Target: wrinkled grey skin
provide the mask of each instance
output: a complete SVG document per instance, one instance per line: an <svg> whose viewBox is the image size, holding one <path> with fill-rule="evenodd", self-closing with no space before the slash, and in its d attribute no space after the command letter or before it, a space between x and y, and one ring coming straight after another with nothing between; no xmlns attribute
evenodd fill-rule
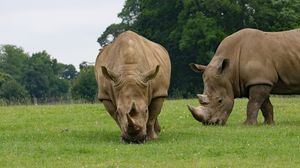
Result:
<svg viewBox="0 0 300 168"><path fill-rule="evenodd" d="M199 94L197 95L199 102L201 106L196 108L189 105L188 107L192 114L195 119L201 122L206 125L209 124L217 124L224 125L226 122L232 110L234 103L234 96L232 91L232 87L228 79L227 80L226 74L228 69L229 61L222 59L217 59L216 63L212 63L207 67L195 64L190 64L191 68L197 72L202 72L203 74L204 90L203 94Z"/></svg>
<svg viewBox="0 0 300 168"><path fill-rule="evenodd" d="M257 124L258 111L261 110L263 115L265 124L274 124L273 113L273 107L269 99L270 94L278 94L283 95L300 94L300 29L278 32L265 32L254 29L244 29L227 37L222 41L210 63L206 66L190 63L191 68L196 72L203 73L204 91L202 95L197 95L201 106L197 107L188 106L194 118L204 124L217 124L224 125L226 122L232 110L234 103L234 98L247 97L249 100L247 106L247 117L244 124L251 125Z"/></svg>

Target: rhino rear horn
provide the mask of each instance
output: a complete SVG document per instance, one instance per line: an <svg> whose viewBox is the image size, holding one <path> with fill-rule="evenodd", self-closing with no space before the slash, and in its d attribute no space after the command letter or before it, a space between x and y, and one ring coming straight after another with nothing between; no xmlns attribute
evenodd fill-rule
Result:
<svg viewBox="0 0 300 168"><path fill-rule="evenodd" d="M208 95L201 94L197 94L198 100L199 98L199 103L202 105L210 104L208 103L210 102L208 97L206 96Z"/></svg>
<svg viewBox="0 0 300 168"><path fill-rule="evenodd" d="M198 121L201 122L205 122L205 116L202 111L199 110L192 106L188 105L188 108L190 112L191 112L193 117Z"/></svg>

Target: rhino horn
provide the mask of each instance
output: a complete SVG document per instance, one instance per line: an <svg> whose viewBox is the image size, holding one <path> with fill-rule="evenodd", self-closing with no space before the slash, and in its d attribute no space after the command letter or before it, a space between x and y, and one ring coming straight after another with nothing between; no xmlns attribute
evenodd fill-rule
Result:
<svg viewBox="0 0 300 168"><path fill-rule="evenodd" d="M127 119L129 127L130 126L135 126L135 122L133 118L129 116L131 115L127 114Z"/></svg>
<svg viewBox="0 0 300 168"><path fill-rule="evenodd" d="M206 116L203 111L192 106L188 105L188 108L189 110L192 114L194 118L200 122L204 122L206 119L205 115Z"/></svg>
<svg viewBox="0 0 300 168"><path fill-rule="evenodd" d="M134 101L131 105L131 106L130 110L128 114L129 114L129 117L134 116L136 112L136 106Z"/></svg>
<svg viewBox="0 0 300 168"><path fill-rule="evenodd" d="M202 105L209 104L209 97L208 99L207 95L201 94L197 94L198 100L199 98L199 103Z"/></svg>
<svg viewBox="0 0 300 168"><path fill-rule="evenodd" d="M136 106L135 102L133 102L131 108L131 110L136 110Z"/></svg>

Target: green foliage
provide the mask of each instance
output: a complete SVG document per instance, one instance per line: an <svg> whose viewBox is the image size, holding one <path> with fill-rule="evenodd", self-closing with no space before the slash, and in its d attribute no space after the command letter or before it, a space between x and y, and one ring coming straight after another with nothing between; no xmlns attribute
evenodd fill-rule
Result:
<svg viewBox="0 0 300 168"><path fill-rule="evenodd" d="M0 88L2 85L1 95L1 99L8 103L4 104L17 103L21 103L26 101L23 99L28 99L28 97L37 98L39 102L54 101L59 101L63 98L67 98L69 93L72 82L75 78L77 74L76 68L72 65L67 65L60 63L58 63L56 59L52 59L50 55L45 51L35 53L30 56L21 48L17 47L13 45L1 45L0 50Z"/></svg>
<svg viewBox="0 0 300 168"><path fill-rule="evenodd" d="M252 12L253 10L252 15L248 16L252 18L251 28L252 27L256 27L260 29L268 31L272 31L285 30L298 27L300 26L300 17L298 14L300 11L300 1L298 0L251 0L250 3L249 8L251 8Z"/></svg>
<svg viewBox="0 0 300 168"><path fill-rule="evenodd" d="M62 71L63 67L64 66L60 66L55 59L51 59L49 54L45 51L37 53L36 53L31 56L27 61L23 79L24 84L31 96L40 99L45 99L48 97L59 97L67 93L69 89L68 90L69 86L68 82L63 79L59 78L60 72Z"/></svg>
<svg viewBox="0 0 300 168"><path fill-rule="evenodd" d="M1 99L7 103L5 104L20 103L26 103L29 99L29 95L25 88L21 85L15 80L9 80L0 85L0 99Z"/></svg>
<svg viewBox="0 0 300 168"><path fill-rule="evenodd" d="M61 75L64 79L71 80L75 79L76 75L77 77L77 72L75 67L71 64L67 65L64 65L64 67L61 73Z"/></svg>
<svg viewBox="0 0 300 168"><path fill-rule="evenodd" d="M97 42L102 46L104 46L112 42L113 38L113 37L117 37L118 35L126 30L127 26L126 24L121 23L119 24L113 24L106 28L106 29L102 35L102 36L98 38Z"/></svg>
<svg viewBox="0 0 300 168"><path fill-rule="evenodd" d="M243 28L251 27L267 31L274 31L285 30L300 27L300 0L251 0L247 1L243 0L168 0L161 1L155 0L126 0L124 7L118 16L122 19L122 23L109 26L105 32L100 36L98 41L101 45L106 44L119 34L124 31L129 29L135 31L149 39L161 44L166 47L170 55L172 64L172 73L170 91L171 96L189 97L197 92L201 92L203 88L200 76L194 73L189 69L188 64L192 62L196 62L202 64L208 64L214 53L217 47L223 38Z"/></svg>
<svg viewBox="0 0 300 168"><path fill-rule="evenodd" d="M52 79L51 83L51 87L49 89L49 97L56 98L62 97L63 96L67 94L69 90L69 88L70 86L68 81L64 79L62 79L55 77L57 78Z"/></svg>
<svg viewBox="0 0 300 168"><path fill-rule="evenodd" d="M72 97L76 99L87 100L85 101L93 102L96 100L97 88L98 87L96 81L94 71L94 66L92 66L88 65L84 63L80 65L80 72L74 82L74 84L72 88Z"/></svg>
<svg viewBox="0 0 300 168"><path fill-rule="evenodd" d="M193 119L185 104L198 104L198 100L187 100L165 101L159 120L162 128L159 139L142 145L124 144L119 143L120 130L101 104L58 105L54 106L45 105L41 106L20 106L0 107L0 147L1 151L0 160L0 167L85 167L143 167L147 168L160 167L231 167L235 168L264 167L299 167L300 163L299 158L300 139L299 132L300 120L299 105L300 97L291 98L271 97L275 111L275 125L269 126L262 125L254 126L243 126L242 123L245 118L246 99L237 100L233 111L226 126L204 126ZM260 124L263 120L260 113L259 118Z"/></svg>
<svg viewBox="0 0 300 168"><path fill-rule="evenodd" d="M1 85L10 80L13 80L13 78L8 74L1 72L0 73L0 86L3 86Z"/></svg>
<svg viewBox="0 0 300 168"><path fill-rule="evenodd" d="M29 95L26 89L20 84L10 75L0 71L0 105L7 104L14 104L18 103L19 104L23 103L27 103L29 98Z"/></svg>
<svg viewBox="0 0 300 168"><path fill-rule="evenodd" d="M1 45L0 48L0 72L2 72L10 75L16 80L20 82L20 80L22 77L24 63L29 56L27 53L25 53L23 49L13 45Z"/></svg>

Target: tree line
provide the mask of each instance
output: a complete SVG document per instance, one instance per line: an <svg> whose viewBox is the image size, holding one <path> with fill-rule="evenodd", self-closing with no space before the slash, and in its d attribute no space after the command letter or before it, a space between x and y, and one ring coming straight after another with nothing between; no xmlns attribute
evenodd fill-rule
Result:
<svg viewBox="0 0 300 168"><path fill-rule="evenodd" d="M192 72L187 64L194 62L204 64L208 64L220 42L227 36L243 28L254 28L266 31L280 31L300 27L300 0L165 0L161 1L157 0L126 0L125 4L118 16L123 22L111 24L97 40L102 47L108 44L119 34L127 30L132 30L153 41L161 44L168 50L172 64L172 71L171 84L169 93L170 97L185 98L191 97L198 93L202 92L203 86L200 75Z"/></svg>
<svg viewBox="0 0 300 168"><path fill-rule="evenodd" d="M96 91L97 89L94 74L94 66L84 62L80 64L80 69L79 73L73 65L60 63L55 59L54 59L45 51L34 53L30 55L21 48L13 45L0 45L0 104L14 104L18 103L22 104L27 103L39 103L64 102L73 100L77 100L93 102L96 98Z"/></svg>
<svg viewBox="0 0 300 168"><path fill-rule="evenodd" d="M110 43L118 35L127 30L132 30L153 41L162 44L169 52L172 65L171 85L169 91L170 98L185 98L194 97L195 94L202 92L203 86L200 75L190 70L188 64L192 62L203 64L208 64L220 42L227 36L243 28L255 28L266 31L277 31L290 29L300 27L300 0L162 0L126 0L123 9L117 16L123 21L120 23L114 23L107 27L97 40L102 47ZM96 101L97 87L94 75L94 66L83 62L80 66L79 73L74 66L61 63L54 59L45 51L34 53L30 55L21 48L13 45L0 45L0 104L19 103L50 102L61 101L82 100L91 102Z"/></svg>

